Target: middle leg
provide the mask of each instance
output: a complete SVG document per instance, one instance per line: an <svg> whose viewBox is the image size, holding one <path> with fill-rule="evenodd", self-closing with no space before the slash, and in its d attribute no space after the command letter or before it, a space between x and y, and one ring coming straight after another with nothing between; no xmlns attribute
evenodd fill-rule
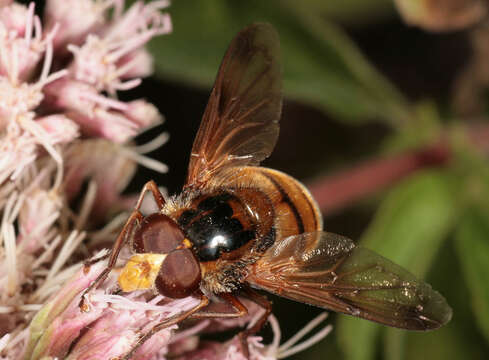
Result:
<svg viewBox="0 0 489 360"><path fill-rule="evenodd" d="M197 312L209 304L209 300L206 296L202 294L200 303L193 308L184 312L171 317L160 323L156 325L147 333L141 337L135 345L121 360L129 360L142 345L150 338L155 334L161 330L168 327L181 322L186 319L191 317L195 313Z"/></svg>

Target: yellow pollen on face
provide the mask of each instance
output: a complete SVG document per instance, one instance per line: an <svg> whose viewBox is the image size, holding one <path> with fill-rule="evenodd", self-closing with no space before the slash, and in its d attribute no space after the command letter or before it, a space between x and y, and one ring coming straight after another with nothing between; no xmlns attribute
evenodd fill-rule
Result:
<svg viewBox="0 0 489 360"><path fill-rule="evenodd" d="M142 254L135 254L129 259L119 275L118 280L119 285L123 292L128 292L143 289L148 289L152 287L163 261L167 255L163 254L144 253Z"/></svg>
<svg viewBox="0 0 489 360"><path fill-rule="evenodd" d="M185 238L183 241L183 244L184 248L192 248L192 244L189 239Z"/></svg>

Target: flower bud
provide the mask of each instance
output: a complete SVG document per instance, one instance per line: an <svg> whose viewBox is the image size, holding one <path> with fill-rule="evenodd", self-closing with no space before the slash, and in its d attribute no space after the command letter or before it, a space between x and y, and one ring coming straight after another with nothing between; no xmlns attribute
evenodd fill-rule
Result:
<svg viewBox="0 0 489 360"><path fill-rule="evenodd" d="M411 25L418 26L427 30L437 32L459 30L472 25L480 21L488 14L489 6L487 1L475 0L394 0L405 22Z"/></svg>

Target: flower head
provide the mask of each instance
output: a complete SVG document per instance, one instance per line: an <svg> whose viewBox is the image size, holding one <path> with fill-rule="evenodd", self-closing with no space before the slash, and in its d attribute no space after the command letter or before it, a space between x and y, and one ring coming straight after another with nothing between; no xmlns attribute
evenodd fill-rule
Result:
<svg viewBox="0 0 489 360"><path fill-rule="evenodd" d="M61 353L69 348L81 358L93 355L110 343L112 339L73 343L87 324L92 324L102 313L105 317L94 330L98 335L104 326L109 330L111 323L123 323L124 317L116 318L105 299L89 314L81 314L74 301L100 265L86 276L81 271L80 261L101 244L114 238L125 215L120 213L132 205L133 196L120 195L134 174L137 162L159 171L166 171L165 165L144 156L145 152L163 144L168 136L163 134L150 143L141 147L115 144L128 142L144 129L162 122L162 117L155 107L143 99L125 103L117 99L117 92L139 85L141 77L151 74L151 60L143 45L152 37L171 31L169 15L159 12L166 5L161 2L150 5L138 1L125 13L123 1L84 0L68 1L47 1L43 21L35 13L34 2L27 6L5 0L0 2L0 299L0 358L16 359L27 358L30 350L34 358L45 351L43 345L50 347L45 353ZM130 312L132 322L145 312ZM87 190L81 185L85 182L90 183ZM116 36L118 29L124 29L124 33ZM40 309L30 327L29 322ZM108 214L119 214L111 220ZM123 350L122 337L118 343Z"/></svg>

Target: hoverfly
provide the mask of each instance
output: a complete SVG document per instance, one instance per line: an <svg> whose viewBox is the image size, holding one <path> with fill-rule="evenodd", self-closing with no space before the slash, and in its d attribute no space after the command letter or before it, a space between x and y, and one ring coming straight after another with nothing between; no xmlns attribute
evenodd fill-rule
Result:
<svg viewBox="0 0 489 360"><path fill-rule="evenodd" d="M271 154L277 140L282 103L278 35L270 24L253 24L240 32L231 43L224 57L192 149L187 179L181 194L165 199L152 180L145 185L134 210L117 239L109 255L108 266L85 292L97 287L114 267L121 248L128 243L134 254L126 263L118 278L121 290L125 292L143 289L152 289L169 298L200 297L199 305L160 324L142 338L136 347L159 330L188 318L240 317L247 313L247 309L236 296L244 296L266 309L265 313L255 325L241 333L242 339L260 330L271 312L270 302L252 289L261 289L294 300L388 325L411 330L434 330L451 320L451 309L440 294L402 268L370 250L357 246L348 238L323 231L322 217L317 205L306 188L298 181L279 171L257 166ZM158 212L145 216L139 212L146 191L151 191L159 208ZM233 306L233 312L205 312L211 298L219 298Z"/></svg>

